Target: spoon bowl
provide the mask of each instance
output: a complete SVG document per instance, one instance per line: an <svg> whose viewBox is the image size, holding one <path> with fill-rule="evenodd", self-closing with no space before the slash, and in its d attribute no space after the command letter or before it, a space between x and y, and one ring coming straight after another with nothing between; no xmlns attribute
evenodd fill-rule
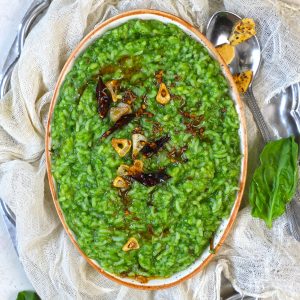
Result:
<svg viewBox="0 0 300 300"><path fill-rule="evenodd" d="M253 76L250 86L251 85L260 66L261 60L261 50L259 42L256 36L253 37L235 47L235 56L233 60L229 65L229 68L232 74L240 73L247 70L252 70ZM225 11L221 11L215 13L210 19L207 26L206 35L208 39L212 42L214 46L217 46L226 43L230 43L228 41L235 23L236 23L242 19L239 16L231 12Z"/></svg>
<svg viewBox="0 0 300 300"><path fill-rule="evenodd" d="M265 142L271 140L271 135L262 115L253 93L252 85L261 63L261 50L259 42L256 36L254 36L235 47L235 56L233 60L229 65L229 68L232 74L237 74L250 69L253 73L252 79L248 88L245 99L248 106L252 113L258 127ZM210 19L207 26L206 34L207 38L211 41L214 46L217 46L225 43L229 44L229 38L236 23L241 20L241 17L229 11L218 11Z"/></svg>

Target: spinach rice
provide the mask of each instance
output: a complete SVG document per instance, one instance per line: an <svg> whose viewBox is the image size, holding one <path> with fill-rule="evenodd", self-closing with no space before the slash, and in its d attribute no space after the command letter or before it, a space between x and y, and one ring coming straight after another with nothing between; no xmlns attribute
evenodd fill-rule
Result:
<svg viewBox="0 0 300 300"><path fill-rule="evenodd" d="M51 126L52 144L52 171L57 187L58 199L69 227L73 231L82 250L105 270L122 276L167 277L189 266L202 254L222 221L229 215L237 193L241 160L238 116L229 93L229 86L218 65L205 48L174 25L152 20L132 20L107 32L90 46L76 61L61 87ZM130 188L124 192L112 185L120 165L133 165L131 152L121 158L112 146L112 138L131 139L136 129L152 142L167 134L170 139L157 153L148 158L139 153L138 159L142 161L147 172L163 170L171 177L164 182L150 187L130 179ZM111 106L116 106L126 98L126 93L130 92L133 97L131 108L134 113L144 104L147 112L138 116L126 125L105 138L100 138L114 123L109 117L99 118L95 89L100 76L104 83L113 79L119 82L119 100ZM156 101L159 86L159 80L165 84L171 96L171 101L164 106ZM139 243L139 248L128 251L121 250L131 237Z"/></svg>

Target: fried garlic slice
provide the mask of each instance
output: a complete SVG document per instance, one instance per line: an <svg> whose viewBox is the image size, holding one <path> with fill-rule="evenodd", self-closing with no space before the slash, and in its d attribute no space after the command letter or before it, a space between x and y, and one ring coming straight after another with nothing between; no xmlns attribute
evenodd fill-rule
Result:
<svg viewBox="0 0 300 300"><path fill-rule="evenodd" d="M131 237L122 248L123 251L127 252L127 251L139 249L140 247L137 240L133 237Z"/></svg>
<svg viewBox="0 0 300 300"><path fill-rule="evenodd" d="M129 187L129 185L128 181L127 181L123 178L119 176L118 176L114 179L113 184L113 186L119 188L125 189Z"/></svg>
<svg viewBox="0 0 300 300"><path fill-rule="evenodd" d="M124 157L129 151L131 147L131 141L127 139L121 139L113 138L111 142L113 147L117 153L118 153L120 157Z"/></svg>
<svg viewBox="0 0 300 300"><path fill-rule="evenodd" d="M168 104L171 98L168 90L165 84L162 82L160 85L159 90L156 97L156 101L161 104L163 105Z"/></svg>

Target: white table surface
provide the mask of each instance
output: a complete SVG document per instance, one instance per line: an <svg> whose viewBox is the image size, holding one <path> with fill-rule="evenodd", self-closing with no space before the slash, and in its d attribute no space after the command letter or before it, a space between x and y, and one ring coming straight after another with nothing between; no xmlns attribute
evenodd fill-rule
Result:
<svg viewBox="0 0 300 300"><path fill-rule="evenodd" d="M27 278L22 266L15 251L1 215L0 218L0 300L15 300L18 292L24 290L33 290L32 286ZM1 70L11 45L13 42L17 32L18 25L26 11L32 2L32 0L0 0L0 26L1 30L0 37L0 70Z"/></svg>

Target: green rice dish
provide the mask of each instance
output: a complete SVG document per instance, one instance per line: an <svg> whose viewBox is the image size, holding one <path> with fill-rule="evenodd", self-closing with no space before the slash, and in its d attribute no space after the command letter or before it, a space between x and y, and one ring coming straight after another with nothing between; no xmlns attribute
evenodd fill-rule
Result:
<svg viewBox="0 0 300 300"><path fill-rule="evenodd" d="M175 25L152 20L132 20L107 32L90 46L76 61L61 87L51 126L51 151L52 171L56 184L58 199L68 225L76 237L78 244L88 257L98 262L104 270L118 275L137 278L154 277L168 277L192 264L208 246L222 221L229 216L238 190L241 162L239 119L229 92L229 86L218 64L203 46L191 38ZM110 103L110 111L125 102L131 109L132 120L109 135L103 136L117 121L111 119L110 112L103 118L99 117L99 103L96 91L100 77L106 85L113 80L117 85L116 91L108 93L111 98L115 92L116 102ZM131 142L134 134L139 134L147 138L144 144L154 149L156 141L163 137L168 137L160 148L149 156L141 149L133 160L132 153L133 145L125 156L121 157L112 145L113 139L125 139ZM121 165L133 166L135 159L143 163L143 170L138 172L136 176L120 176L129 187L119 188L113 185L119 169ZM164 173L164 179L149 187L140 180L145 175ZM170 100L163 105L157 99L161 85L165 84ZM132 237L139 246L125 250L126 246Z"/></svg>

